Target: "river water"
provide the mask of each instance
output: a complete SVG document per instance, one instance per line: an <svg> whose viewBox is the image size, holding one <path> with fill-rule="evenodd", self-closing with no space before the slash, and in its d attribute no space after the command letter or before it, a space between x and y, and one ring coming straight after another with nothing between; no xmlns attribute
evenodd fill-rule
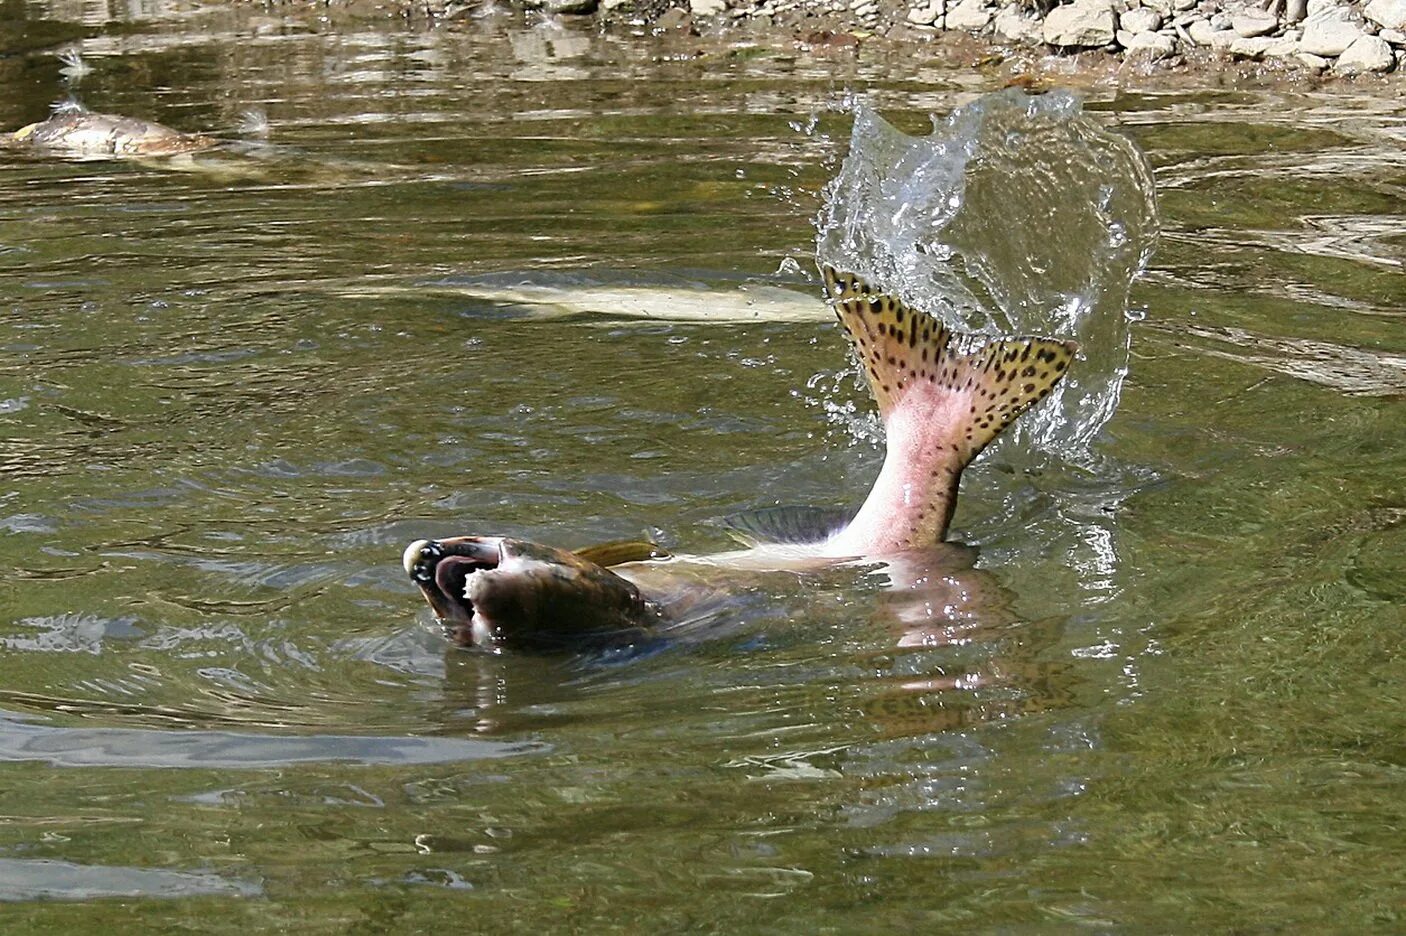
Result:
<svg viewBox="0 0 1406 936"><path fill-rule="evenodd" d="M67 161L0 152L0 890L7 930L407 932L452 926L482 931L952 932L1395 929L1404 925L1406 495L1405 120L1394 100L1344 88L1087 93L1086 112L1143 147L1156 175L1160 247L1132 293L1131 353L1119 407L1081 468L1051 471L1000 448L968 472L953 532L981 554L915 631L909 607L863 569L742 578L726 617L690 640L560 658L450 651L398 562L404 543L423 536L499 531L568 547L643 534L692 553L725 546L720 517L769 504L855 504L881 460L865 400L814 282L815 214L848 145L850 91L911 134L995 82L906 52L724 47L682 39L610 39L556 25L490 19L437 28L175 7L118 23L85 8L89 74L73 79L43 53L0 58L0 124L14 130L74 89L90 108L227 133L251 107L268 114L270 138L181 165Z"/></svg>

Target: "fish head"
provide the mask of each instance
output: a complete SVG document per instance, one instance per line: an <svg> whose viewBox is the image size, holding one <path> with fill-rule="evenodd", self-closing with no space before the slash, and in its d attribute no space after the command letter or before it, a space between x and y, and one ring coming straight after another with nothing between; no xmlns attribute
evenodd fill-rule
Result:
<svg viewBox="0 0 1406 936"><path fill-rule="evenodd" d="M462 646L543 650L570 649L585 644L629 641L660 620L659 610L628 580L567 550L502 536L462 536L436 540L418 540L406 548L402 563L453 641Z"/></svg>

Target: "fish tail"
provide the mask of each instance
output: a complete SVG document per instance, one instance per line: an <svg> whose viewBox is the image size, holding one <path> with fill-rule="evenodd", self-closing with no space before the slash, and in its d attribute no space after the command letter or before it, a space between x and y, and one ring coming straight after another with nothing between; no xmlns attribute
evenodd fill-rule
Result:
<svg viewBox="0 0 1406 936"><path fill-rule="evenodd" d="M987 339L950 330L929 313L912 308L894 296L875 291L863 278L824 267L827 288L837 315L865 372L885 424L899 408L937 410L951 417L950 427L964 466L1020 415L1047 396L1066 372L1079 346L1073 341L1039 337Z"/></svg>
<svg viewBox="0 0 1406 936"><path fill-rule="evenodd" d="M955 332L931 315L871 287L863 278L828 267L823 268L828 295L866 376L886 429L887 453L881 475L850 528L838 537L845 545L862 551L930 545L944 536L953 511L960 472L1014 420L1050 393L1066 372L1078 349L1075 342L1041 337L987 339Z"/></svg>

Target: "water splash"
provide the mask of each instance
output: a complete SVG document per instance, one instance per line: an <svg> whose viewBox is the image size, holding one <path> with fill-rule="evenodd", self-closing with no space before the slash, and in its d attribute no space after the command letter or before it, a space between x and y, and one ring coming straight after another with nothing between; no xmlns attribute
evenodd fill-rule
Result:
<svg viewBox="0 0 1406 936"><path fill-rule="evenodd" d="M1150 258L1159 231L1151 167L1136 146L1083 113L1078 97L1062 90L1035 97L1012 88L982 98L935 121L932 135L912 138L887 123L862 100L856 100L850 152L828 189L818 221L817 260L859 273L958 328L985 333L1072 336L1081 343L1080 361L1046 403L1018 423L1005 452L1052 455L1081 465L1091 461L1090 445L1116 409L1129 355L1128 291Z"/></svg>

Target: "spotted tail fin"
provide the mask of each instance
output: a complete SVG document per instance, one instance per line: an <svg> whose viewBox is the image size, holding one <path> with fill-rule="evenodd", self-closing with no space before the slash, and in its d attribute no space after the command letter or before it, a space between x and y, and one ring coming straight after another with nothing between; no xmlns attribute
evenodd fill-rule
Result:
<svg viewBox="0 0 1406 936"><path fill-rule="evenodd" d="M886 454L880 473L852 523L825 543L826 554L840 556L877 555L932 546L944 538L954 512L962 470L1011 422L1050 392L1068 368L1078 347L1072 342L1043 338L980 339L955 333L932 316L874 289L860 277L824 268L826 284L834 309L864 370L886 429Z"/></svg>
<svg viewBox="0 0 1406 936"><path fill-rule="evenodd" d="M837 315L866 374L873 395L886 426L895 410L917 406L931 409L946 417L963 467L1016 418L1046 396L1065 373L1079 346L1073 342L1047 338L1021 337L985 341L950 330L930 314L910 307L892 295L880 293L859 276L824 267L826 286Z"/></svg>

